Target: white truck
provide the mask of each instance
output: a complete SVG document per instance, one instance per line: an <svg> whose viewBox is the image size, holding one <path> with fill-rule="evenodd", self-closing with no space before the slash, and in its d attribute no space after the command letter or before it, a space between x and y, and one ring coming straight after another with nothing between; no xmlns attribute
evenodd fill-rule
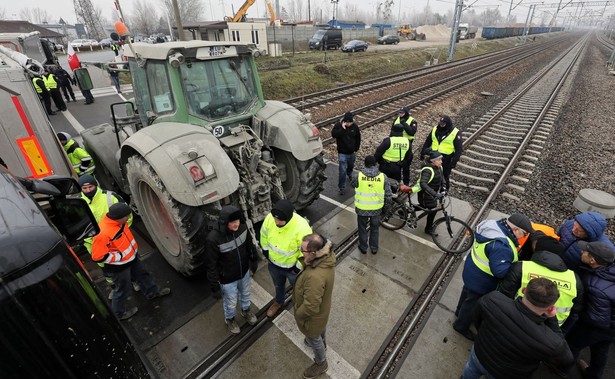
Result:
<svg viewBox="0 0 615 379"><path fill-rule="evenodd" d="M23 54L45 66L59 66L58 59L54 52L53 46L50 41L40 38L40 32L35 31L30 33L0 33L0 45L17 52Z"/></svg>
<svg viewBox="0 0 615 379"><path fill-rule="evenodd" d="M478 31L478 27L474 26L471 26L467 23L460 23L458 29L458 39L473 39L475 38Z"/></svg>

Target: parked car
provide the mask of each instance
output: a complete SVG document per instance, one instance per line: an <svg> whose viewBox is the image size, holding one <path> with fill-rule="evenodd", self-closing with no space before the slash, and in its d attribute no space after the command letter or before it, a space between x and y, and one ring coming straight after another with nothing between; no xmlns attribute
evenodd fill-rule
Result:
<svg viewBox="0 0 615 379"><path fill-rule="evenodd" d="M387 44L397 44L400 42L400 38L396 35L385 35L383 36L378 38L377 43L386 45Z"/></svg>
<svg viewBox="0 0 615 379"><path fill-rule="evenodd" d="M95 47L99 47L100 45L98 41L93 39L89 39L87 43L89 47L90 46Z"/></svg>
<svg viewBox="0 0 615 379"><path fill-rule="evenodd" d="M110 38L106 38L104 39L103 39L99 42L100 46L104 48L105 47L111 47L111 45L113 42L114 41Z"/></svg>
<svg viewBox="0 0 615 379"><path fill-rule="evenodd" d="M364 41L358 40L351 40L343 46L341 50L345 52L366 51L368 47L368 43Z"/></svg>
<svg viewBox="0 0 615 379"><path fill-rule="evenodd" d="M84 40L82 39L76 39L72 41L71 40L70 45L74 48L80 48L84 46L83 44Z"/></svg>

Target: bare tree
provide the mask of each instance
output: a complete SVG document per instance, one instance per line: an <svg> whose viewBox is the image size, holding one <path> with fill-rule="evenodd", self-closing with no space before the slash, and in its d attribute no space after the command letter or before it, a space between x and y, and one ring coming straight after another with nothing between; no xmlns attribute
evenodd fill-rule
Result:
<svg viewBox="0 0 615 379"><path fill-rule="evenodd" d="M483 25L486 26L492 26L496 25L502 21L502 16L499 11L500 10L496 8L494 9L487 9L481 13L481 17L483 21Z"/></svg>
<svg viewBox="0 0 615 379"><path fill-rule="evenodd" d="M154 9L147 4L145 0L137 0L134 4L130 19L131 19L131 26L134 30L132 31L133 35L140 33L148 36L157 31L159 17Z"/></svg>
<svg viewBox="0 0 615 379"><path fill-rule="evenodd" d="M201 0L177 0L179 5L180 15L182 23L200 21L204 12L204 7ZM169 15L171 23L171 25L176 26L175 17L171 0L161 0L163 7L163 12Z"/></svg>
<svg viewBox="0 0 615 379"><path fill-rule="evenodd" d="M0 8L0 20L4 20L8 18L8 13L5 8Z"/></svg>

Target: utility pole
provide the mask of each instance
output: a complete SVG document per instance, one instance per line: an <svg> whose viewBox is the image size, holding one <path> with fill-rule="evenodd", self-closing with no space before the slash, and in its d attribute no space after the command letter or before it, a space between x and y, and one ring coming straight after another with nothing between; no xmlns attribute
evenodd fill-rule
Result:
<svg viewBox="0 0 615 379"><path fill-rule="evenodd" d="M456 0L455 11L452 26L451 36L449 46L448 58L447 61L453 61L454 54L458 28L461 17L461 15L463 8L463 0Z"/></svg>
<svg viewBox="0 0 615 379"><path fill-rule="evenodd" d="M310 23L311 19L311 7L310 0L308 0L308 20Z"/></svg>
<svg viewBox="0 0 615 379"><path fill-rule="evenodd" d="M337 16L337 8L339 0L331 0L331 2L333 5L333 17L332 19L333 23L332 27L337 27L337 20L336 22Z"/></svg>
<svg viewBox="0 0 615 379"><path fill-rule="evenodd" d="M181 19L179 7L177 0L172 0L172 2L175 18L179 39L180 41L184 41L185 39L182 20Z"/></svg>
<svg viewBox="0 0 615 379"><path fill-rule="evenodd" d="M526 20L525 29L524 27L523 34L523 44L526 42L529 31L533 17L534 11L535 13L536 4L534 4L530 6Z"/></svg>

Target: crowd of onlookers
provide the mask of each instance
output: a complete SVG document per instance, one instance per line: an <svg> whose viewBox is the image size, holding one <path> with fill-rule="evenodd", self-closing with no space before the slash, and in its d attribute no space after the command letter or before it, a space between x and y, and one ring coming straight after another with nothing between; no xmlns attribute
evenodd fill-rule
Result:
<svg viewBox="0 0 615 379"><path fill-rule="evenodd" d="M526 215L514 214L504 219L483 221L476 227L476 241L464 264L463 275L464 284L455 314L454 330L475 342L464 370L462 378L529 378L542 362L558 375L564 378L576 363L584 378L603 378L610 347L615 340L615 247L604 233L607 226L606 218L598 212L583 212L562 224L557 231L550 226L532 223ZM590 361L579 359L580 351L590 347Z"/></svg>

